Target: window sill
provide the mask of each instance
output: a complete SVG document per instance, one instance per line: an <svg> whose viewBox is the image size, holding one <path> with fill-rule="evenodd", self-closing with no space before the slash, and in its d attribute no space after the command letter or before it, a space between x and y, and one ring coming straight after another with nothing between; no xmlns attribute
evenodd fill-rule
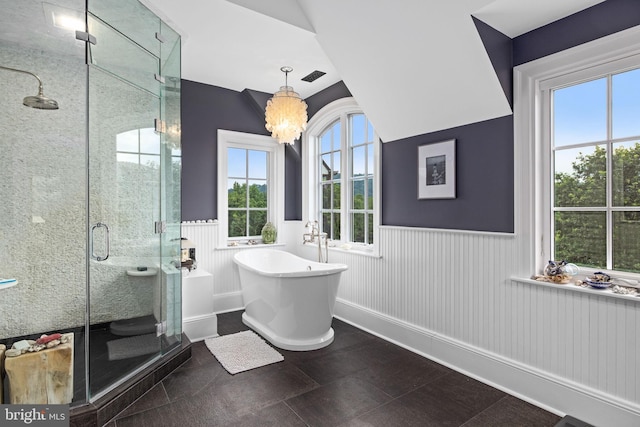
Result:
<svg viewBox="0 0 640 427"><path fill-rule="evenodd" d="M234 246L229 246L231 245L218 247L217 246L216 250L239 250L248 249L263 248L261 249L268 248L284 248L286 245L282 243L266 244L261 243L251 244L251 245L245 242L240 242L239 244Z"/></svg>
<svg viewBox="0 0 640 427"><path fill-rule="evenodd" d="M610 288L604 289L594 289L596 288L578 286L573 283L561 284L540 281L532 279L519 277L511 277L511 280L520 283L534 285L551 288L568 291L569 292L577 292L600 296L604 297L615 298L640 302L640 293L633 295L621 294L613 292Z"/></svg>

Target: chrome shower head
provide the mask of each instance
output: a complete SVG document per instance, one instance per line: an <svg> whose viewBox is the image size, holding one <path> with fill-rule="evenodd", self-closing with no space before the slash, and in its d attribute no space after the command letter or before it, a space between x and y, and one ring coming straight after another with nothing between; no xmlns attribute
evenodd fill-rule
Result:
<svg viewBox="0 0 640 427"><path fill-rule="evenodd" d="M23 105L34 108L39 109L50 110L54 110L59 109L58 103L55 100L45 97L40 90L40 92L37 96L28 96L23 99Z"/></svg>
<svg viewBox="0 0 640 427"><path fill-rule="evenodd" d="M23 105L34 108L38 109L53 110L59 109L58 103L54 100L46 97L43 93L43 87L42 82L39 77L35 74L27 71L6 67L0 65L0 69L2 69L31 75L37 79L39 83L39 90L38 95L34 96L28 96L23 99Z"/></svg>

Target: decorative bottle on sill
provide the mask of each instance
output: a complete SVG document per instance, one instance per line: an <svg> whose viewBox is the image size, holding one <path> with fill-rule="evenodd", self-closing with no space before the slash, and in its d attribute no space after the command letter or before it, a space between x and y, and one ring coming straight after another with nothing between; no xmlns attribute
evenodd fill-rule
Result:
<svg viewBox="0 0 640 427"><path fill-rule="evenodd" d="M275 243L277 235L277 231L275 227L271 222L268 222L263 226L261 234L262 236L262 240L264 244L271 244Z"/></svg>

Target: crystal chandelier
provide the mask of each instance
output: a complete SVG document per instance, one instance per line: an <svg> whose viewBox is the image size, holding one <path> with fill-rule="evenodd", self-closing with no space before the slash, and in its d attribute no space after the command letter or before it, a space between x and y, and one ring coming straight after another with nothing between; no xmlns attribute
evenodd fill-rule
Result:
<svg viewBox="0 0 640 427"><path fill-rule="evenodd" d="M295 139L299 138L302 131L306 130L307 120L307 105L293 89L293 88L287 85L287 76L289 72L293 71L292 67L284 66L280 70L285 73L285 86L281 86L279 91L275 93L267 103L265 114L266 124L266 129L272 133L272 137L277 139L278 143L282 143L293 144Z"/></svg>

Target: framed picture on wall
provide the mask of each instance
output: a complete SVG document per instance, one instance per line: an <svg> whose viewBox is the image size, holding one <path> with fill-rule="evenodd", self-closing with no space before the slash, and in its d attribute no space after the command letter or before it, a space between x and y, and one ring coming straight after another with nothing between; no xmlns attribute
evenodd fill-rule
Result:
<svg viewBox="0 0 640 427"><path fill-rule="evenodd" d="M418 147L418 199L451 199L456 197L456 183L455 138L442 142L422 145Z"/></svg>

